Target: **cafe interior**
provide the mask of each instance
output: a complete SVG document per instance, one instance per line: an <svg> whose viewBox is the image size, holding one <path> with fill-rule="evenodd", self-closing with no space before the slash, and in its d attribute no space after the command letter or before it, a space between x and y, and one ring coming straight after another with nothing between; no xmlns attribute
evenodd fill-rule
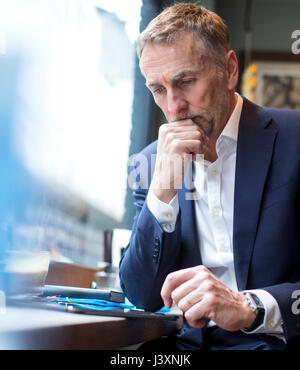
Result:
<svg viewBox="0 0 300 370"><path fill-rule="evenodd" d="M174 3L169 0L39 0L0 1L0 274L0 349L95 349L99 350L136 349L140 343L174 333L180 329L182 316L177 307L155 314L135 308L122 291L119 278L119 262L129 241L135 212L132 184L129 180L131 158L150 143L157 139L158 129L166 120L145 84L145 79L140 71L135 46L137 36L163 8ZM237 92L258 104L271 107L300 109L300 2L296 0L204 0L196 2L220 14L229 28L232 46L238 57L240 75Z"/></svg>

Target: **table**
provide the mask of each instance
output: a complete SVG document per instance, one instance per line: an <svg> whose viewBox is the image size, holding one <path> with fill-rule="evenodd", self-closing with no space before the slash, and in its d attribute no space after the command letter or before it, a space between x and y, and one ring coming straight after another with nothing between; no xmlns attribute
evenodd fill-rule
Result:
<svg viewBox="0 0 300 370"><path fill-rule="evenodd" d="M164 320L156 319L112 317L99 316L37 308L8 306L0 315L0 349L32 349L40 350L49 349L76 350L80 349L99 350L104 350L119 349L174 333L179 330L182 323L180 316L177 320Z"/></svg>

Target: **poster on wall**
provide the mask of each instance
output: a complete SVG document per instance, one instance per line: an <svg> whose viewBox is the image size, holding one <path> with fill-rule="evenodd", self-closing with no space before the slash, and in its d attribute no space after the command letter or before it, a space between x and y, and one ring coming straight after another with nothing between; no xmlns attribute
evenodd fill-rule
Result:
<svg viewBox="0 0 300 370"><path fill-rule="evenodd" d="M252 61L243 74L241 93L244 95L250 100L260 105L278 108L296 109L300 109L300 67L299 63L290 62L284 61L280 62L264 61Z"/></svg>

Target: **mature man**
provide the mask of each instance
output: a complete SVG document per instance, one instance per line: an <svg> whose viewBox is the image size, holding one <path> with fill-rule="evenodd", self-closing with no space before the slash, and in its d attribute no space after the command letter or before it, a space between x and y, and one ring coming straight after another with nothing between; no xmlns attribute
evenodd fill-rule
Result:
<svg viewBox="0 0 300 370"><path fill-rule="evenodd" d="M235 90L238 80L238 63L235 53L230 47L228 29L218 15L200 6L191 4L177 4L166 9L149 24L138 40L138 50L141 70L157 104L169 122L160 127L158 141L149 145L142 153L148 159L150 176L151 157L156 154L155 166L150 187L142 186L134 190L136 212L131 239L120 265L121 284L128 298L139 307L154 311L164 306L169 307L174 303L184 312L184 326L179 334L164 341L166 349L283 349L300 339L300 318L296 299L300 296L300 155L300 112L259 107L237 94ZM191 175L194 187L186 186L185 177ZM187 158L192 159L192 166L186 166Z"/></svg>

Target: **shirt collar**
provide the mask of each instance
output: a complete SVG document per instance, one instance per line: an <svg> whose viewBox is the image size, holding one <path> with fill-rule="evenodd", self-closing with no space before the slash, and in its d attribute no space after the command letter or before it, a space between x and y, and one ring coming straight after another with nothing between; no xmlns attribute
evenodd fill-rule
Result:
<svg viewBox="0 0 300 370"><path fill-rule="evenodd" d="M235 93L236 102L235 107L229 119L220 136L220 137L225 136L237 141L239 124L242 108L243 104L243 100L241 96L237 93Z"/></svg>
<svg viewBox="0 0 300 370"><path fill-rule="evenodd" d="M216 145L216 149L218 157L222 156L226 151L226 153L230 150L236 150L236 146L238 135L239 123L243 104L243 100L241 96L237 93L235 93L235 100L236 100L234 109L232 113L223 130L217 140ZM204 159L204 167L208 166L212 163ZM195 165L196 163L195 170L198 165L196 161Z"/></svg>

